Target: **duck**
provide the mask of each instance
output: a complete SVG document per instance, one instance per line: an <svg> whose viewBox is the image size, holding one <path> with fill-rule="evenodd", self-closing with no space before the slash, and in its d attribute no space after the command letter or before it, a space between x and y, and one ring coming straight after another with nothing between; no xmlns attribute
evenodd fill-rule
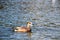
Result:
<svg viewBox="0 0 60 40"><path fill-rule="evenodd" d="M27 22L27 25L25 26L21 26L15 27L14 31L17 32L31 32L31 30L32 22Z"/></svg>

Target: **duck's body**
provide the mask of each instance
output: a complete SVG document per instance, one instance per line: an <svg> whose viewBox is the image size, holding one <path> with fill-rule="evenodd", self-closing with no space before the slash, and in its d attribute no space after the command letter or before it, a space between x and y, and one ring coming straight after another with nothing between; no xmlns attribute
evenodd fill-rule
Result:
<svg viewBox="0 0 60 40"><path fill-rule="evenodd" d="M31 32L31 28L29 27L33 24L31 22L27 22L27 26L26 27L22 26L24 27L16 27L14 31L19 32Z"/></svg>
<svg viewBox="0 0 60 40"><path fill-rule="evenodd" d="M15 31L18 32L30 32L31 29L26 27L16 27Z"/></svg>

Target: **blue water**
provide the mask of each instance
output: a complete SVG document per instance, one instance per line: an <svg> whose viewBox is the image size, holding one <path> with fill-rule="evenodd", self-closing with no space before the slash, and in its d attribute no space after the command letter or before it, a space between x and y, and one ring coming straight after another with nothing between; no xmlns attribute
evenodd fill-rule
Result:
<svg viewBox="0 0 60 40"><path fill-rule="evenodd" d="M0 40L60 40L60 5L59 7L60 3L59 5L60 1L58 0L54 0L56 1L52 3L52 0L1 0L0 3L0 5L3 5L3 7L4 8L0 9ZM27 22L30 21L33 23L33 26L31 27L32 31L32 33L27 33L15 32L11 31L13 30L12 27L21 26L26 26L26 22Z"/></svg>

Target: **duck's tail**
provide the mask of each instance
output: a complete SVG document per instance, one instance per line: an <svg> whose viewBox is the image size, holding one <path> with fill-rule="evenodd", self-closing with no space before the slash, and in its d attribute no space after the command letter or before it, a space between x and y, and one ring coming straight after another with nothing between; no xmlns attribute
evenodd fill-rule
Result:
<svg viewBox="0 0 60 40"><path fill-rule="evenodd" d="M14 32L15 28L16 27L12 27L12 31Z"/></svg>

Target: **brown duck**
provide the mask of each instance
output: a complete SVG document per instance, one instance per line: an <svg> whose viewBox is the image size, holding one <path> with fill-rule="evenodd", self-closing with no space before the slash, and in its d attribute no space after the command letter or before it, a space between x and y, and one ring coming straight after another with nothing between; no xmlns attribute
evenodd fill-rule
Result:
<svg viewBox="0 0 60 40"><path fill-rule="evenodd" d="M13 30L16 32L31 32L31 28L30 27L32 26L32 22L27 22L27 23L26 27L22 26L23 27L17 27Z"/></svg>

